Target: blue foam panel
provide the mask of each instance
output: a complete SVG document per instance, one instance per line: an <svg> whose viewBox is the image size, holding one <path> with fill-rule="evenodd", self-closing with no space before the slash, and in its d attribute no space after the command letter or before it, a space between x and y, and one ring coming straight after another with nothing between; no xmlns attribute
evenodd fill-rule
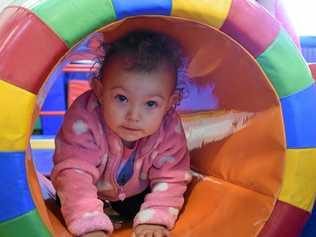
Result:
<svg viewBox="0 0 316 237"><path fill-rule="evenodd" d="M33 202L29 188L27 180L25 162L25 152L0 152L0 185L1 189L0 202L0 222L12 219L27 213L35 208L34 202Z"/></svg>
<svg viewBox="0 0 316 237"><path fill-rule="evenodd" d="M303 232L301 236L302 237L315 237L316 235L316 205L314 205L314 208L312 214L304 228Z"/></svg>
<svg viewBox="0 0 316 237"><path fill-rule="evenodd" d="M44 149L46 150L38 149L40 150L32 149L32 158L36 168L39 172L47 176L49 176L51 173L53 166L53 158L54 150Z"/></svg>
<svg viewBox="0 0 316 237"><path fill-rule="evenodd" d="M171 13L172 5L172 1L170 0L132 0L128 1L124 0L112 0L113 5L116 13L117 19L121 19L125 17L131 16L142 15L170 15Z"/></svg>
<svg viewBox="0 0 316 237"><path fill-rule="evenodd" d="M306 89L287 97L281 99L281 102L286 133L287 148L309 148L316 147L316 85L312 84L311 86Z"/></svg>

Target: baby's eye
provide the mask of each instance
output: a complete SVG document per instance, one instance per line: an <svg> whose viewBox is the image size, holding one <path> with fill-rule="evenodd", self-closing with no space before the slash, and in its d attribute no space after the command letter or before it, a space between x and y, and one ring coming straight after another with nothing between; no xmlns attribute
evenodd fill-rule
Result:
<svg viewBox="0 0 316 237"><path fill-rule="evenodd" d="M119 102L126 103L128 100L126 96L122 95L117 95L115 96L115 100L117 100Z"/></svg>
<svg viewBox="0 0 316 237"><path fill-rule="evenodd" d="M149 101L147 102L146 103L147 107L152 108L156 108L158 105L156 101Z"/></svg>

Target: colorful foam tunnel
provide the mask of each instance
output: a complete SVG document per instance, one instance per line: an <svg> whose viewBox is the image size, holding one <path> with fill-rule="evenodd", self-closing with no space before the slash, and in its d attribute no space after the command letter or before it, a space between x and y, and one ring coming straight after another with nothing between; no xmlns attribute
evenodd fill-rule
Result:
<svg viewBox="0 0 316 237"><path fill-rule="evenodd" d="M284 1L280 0L255 0L267 9L280 23L288 33L298 48L300 48L300 40L298 35L297 34L290 17L289 16L286 10Z"/></svg>
<svg viewBox="0 0 316 237"><path fill-rule="evenodd" d="M35 237L58 236L70 236L55 205L51 200L43 201L33 165L28 144L32 128L50 83L47 79L59 61L81 40L90 33L101 31L107 40L112 40L128 31L136 29L149 29L166 33L177 40L183 47L188 59L189 94L180 110L191 150L192 168L195 172L195 177L186 194L186 203L175 228L172 232L173 236L203 236L226 237L232 236L289 237L298 236L313 206L316 187L316 114L312 112L316 105L316 88L309 69L287 33L262 7L250 0L135 0L131 1L117 0L43 0L39 1L27 1L5 8L0 16L0 176L0 236L30 236ZM117 231L113 236L130 236L132 230L128 227Z"/></svg>

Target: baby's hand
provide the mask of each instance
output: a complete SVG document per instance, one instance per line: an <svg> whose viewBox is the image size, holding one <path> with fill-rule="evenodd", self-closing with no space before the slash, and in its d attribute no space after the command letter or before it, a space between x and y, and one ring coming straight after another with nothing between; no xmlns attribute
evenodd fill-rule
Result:
<svg viewBox="0 0 316 237"><path fill-rule="evenodd" d="M80 236L82 237L108 237L110 236L105 233L106 232L100 231L95 231L93 232L88 233L86 234Z"/></svg>
<svg viewBox="0 0 316 237"><path fill-rule="evenodd" d="M168 229L163 226L159 225L143 224L136 226L135 231L134 229L133 237L170 237L170 233Z"/></svg>

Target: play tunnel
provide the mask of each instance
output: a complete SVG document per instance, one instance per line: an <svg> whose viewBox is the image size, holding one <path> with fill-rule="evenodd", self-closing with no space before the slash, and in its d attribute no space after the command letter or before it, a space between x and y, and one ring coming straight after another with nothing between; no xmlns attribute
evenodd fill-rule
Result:
<svg viewBox="0 0 316 237"><path fill-rule="evenodd" d="M0 15L0 181L0 237L25 236L40 237L57 236L69 236L54 200L43 200L28 145L33 126L50 84L49 79L55 68L79 42L91 33L100 32L106 40L111 41L132 30L147 29L162 32L177 40L186 54L187 69L183 76L188 92L179 108L189 145L194 178L185 194L185 205L171 236L202 237L237 237L256 236L265 237L298 237L310 213L314 202L316 186L316 88L309 68L287 33L262 7L250 0L140 0L126 1L122 0L35 0L18 2L5 8ZM114 232L113 236L131 236L132 229L127 226Z"/></svg>

